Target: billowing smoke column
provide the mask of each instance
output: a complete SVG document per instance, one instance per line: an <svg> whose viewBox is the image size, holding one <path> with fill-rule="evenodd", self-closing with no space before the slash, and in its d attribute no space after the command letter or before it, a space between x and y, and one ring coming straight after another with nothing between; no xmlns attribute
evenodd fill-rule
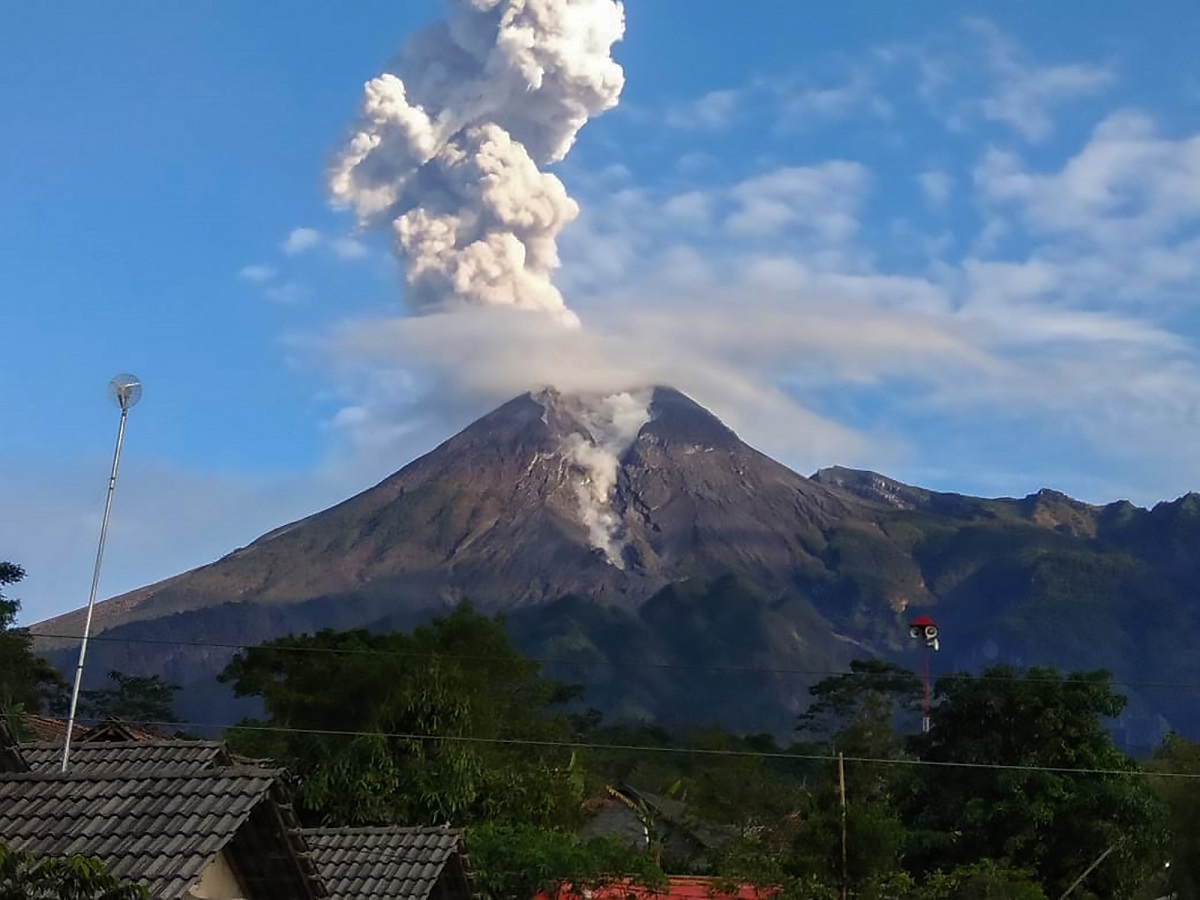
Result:
<svg viewBox="0 0 1200 900"><path fill-rule="evenodd" d="M550 279L558 263L556 237L579 213L560 180L537 167L563 160L586 120L615 106L623 86L623 72L611 57L611 49L624 33L624 7L616 0L449 0L449 17L412 38L384 73L366 83L359 124L331 167L328 186L336 204L353 208L362 226L389 227L407 278L409 303L418 311L468 306L503 306L550 312L565 322L578 323Z"/></svg>
<svg viewBox="0 0 1200 900"><path fill-rule="evenodd" d="M587 431L587 436L577 433L571 435L564 448L566 457L582 471L584 478L574 489L580 506L581 521L588 530L590 544L603 552L609 563L619 568L624 568L622 553L622 521L613 505L613 494L616 487L621 457L637 438L641 429L650 419L651 391L621 393L598 398L587 398L580 412L580 421Z"/></svg>

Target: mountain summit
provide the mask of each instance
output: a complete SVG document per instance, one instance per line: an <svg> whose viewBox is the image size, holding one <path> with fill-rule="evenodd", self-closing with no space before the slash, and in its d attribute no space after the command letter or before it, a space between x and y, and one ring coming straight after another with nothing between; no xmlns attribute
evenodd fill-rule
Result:
<svg viewBox="0 0 1200 900"><path fill-rule="evenodd" d="M707 410L676 390L660 387L645 391L607 396L566 395L550 389L515 397L377 485L333 507L270 532L212 564L101 603L96 607L94 627L101 631L134 622L226 604L225 614L237 616L255 606L304 605L306 622L327 619L310 606L349 604L382 616L401 608L439 607L469 598L483 609L514 608L573 594L634 608L669 583L735 571L769 591L790 584L798 567L821 550L821 529L858 511L858 499L804 478L749 447ZM37 625L37 630L59 634L79 631L78 612Z"/></svg>

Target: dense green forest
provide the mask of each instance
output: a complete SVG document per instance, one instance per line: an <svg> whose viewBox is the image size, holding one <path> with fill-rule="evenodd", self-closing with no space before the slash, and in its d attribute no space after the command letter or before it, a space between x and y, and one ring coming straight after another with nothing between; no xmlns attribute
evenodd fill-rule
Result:
<svg viewBox="0 0 1200 900"><path fill-rule="evenodd" d="M527 897L564 882L585 885L623 878L657 885L669 874L703 874L770 887L778 898L941 898L1006 897L1153 898L1174 890L1193 897L1200 885L1200 779L1200 745L1172 734L1147 763L1135 762L1115 747L1105 725L1125 704L1106 671L1063 674L1053 669L997 667L937 679L928 734L919 729L920 680L894 663L863 659L811 686L811 703L788 742L771 735L607 722L576 686L549 678L513 645L503 622L465 606L408 632L327 631L272 640L239 653L219 677L239 695L261 699L263 716L242 721L225 735L236 752L280 762L292 774L295 806L308 824L440 824L463 825L482 893L491 898ZM8 714L45 704L48 675L22 632L13 628L16 602L6 599L0 685ZM97 713L170 718L171 684L112 673L110 688L92 696ZM642 828L598 834L588 825L611 798L619 797Z"/></svg>
<svg viewBox="0 0 1200 900"><path fill-rule="evenodd" d="M1074 884L1073 897L1145 897L1188 878L1192 782L1164 774L1196 771L1196 746L1174 736L1145 768L1116 749L1103 723L1124 705L1104 671L1064 676L1049 668L999 668L938 679L929 734L912 733L922 689L916 676L888 662L856 661L846 673L821 680L791 742L781 746L772 736L606 724L571 687L548 679L512 646L500 622L463 607L410 633L327 632L272 641L239 654L221 677L240 695L260 696L267 714L231 730L229 738L238 751L279 759L295 774L298 809L311 822L357 824L452 822L470 828L472 855L490 897L522 896L560 880L585 881L625 875L653 881L664 873L703 873L780 888L780 897L838 897L843 886L855 897L1058 897ZM641 800L646 845L576 838L592 801L612 787ZM691 844L668 840L670 830L693 836Z"/></svg>

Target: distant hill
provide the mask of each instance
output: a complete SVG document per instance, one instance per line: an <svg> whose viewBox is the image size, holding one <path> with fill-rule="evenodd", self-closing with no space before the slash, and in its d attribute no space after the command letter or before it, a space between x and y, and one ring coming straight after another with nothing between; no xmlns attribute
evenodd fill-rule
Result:
<svg viewBox="0 0 1200 900"><path fill-rule="evenodd" d="M329 627L407 627L466 598L488 612L504 612L519 643L538 658L564 661L553 674L588 685L590 701L614 713L674 721L714 721L741 728L785 728L806 699L807 685L858 656L878 654L917 664L905 623L919 610L937 618L945 638L936 669L974 669L992 661L1112 670L1135 697L1125 726L1130 744L1152 743L1167 721L1188 733L1200 731L1200 688L1200 660L1190 649L1200 635L1200 496L1192 494L1146 511L1123 502L1093 507L1047 489L1021 499L984 499L912 487L874 473L834 467L805 478L746 445L713 415L676 390L661 387L616 406L603 399L544 392L516 397L376 486L328 510L275 530L216 562L97 605L90 670L154 671L188 685L183 711L206 721L230 721L234 710L212 679L233 651L201 644L248 644L286 633ZM33 626L38 635L78 634L83 620L79 611ZM61 662L69 658L71 641L43 636L40 646ZM184 639L198 646L158 643Z"/></svg>

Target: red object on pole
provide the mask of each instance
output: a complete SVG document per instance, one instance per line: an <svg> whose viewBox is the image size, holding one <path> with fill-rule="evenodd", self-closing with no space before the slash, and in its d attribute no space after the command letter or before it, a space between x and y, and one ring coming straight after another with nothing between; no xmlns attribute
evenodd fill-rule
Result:
<svg viewBox="0 0 1200 900"><path fill-rule="evenodd" d="M923 642L922 676L923 697L922 702L922 732L927 733L930 729L931 690L930 659L930 652L939 649L938 635L939 631L937 624L927 615L921 615L910 622L910 636L914 639L919 639Z"/></svg>

